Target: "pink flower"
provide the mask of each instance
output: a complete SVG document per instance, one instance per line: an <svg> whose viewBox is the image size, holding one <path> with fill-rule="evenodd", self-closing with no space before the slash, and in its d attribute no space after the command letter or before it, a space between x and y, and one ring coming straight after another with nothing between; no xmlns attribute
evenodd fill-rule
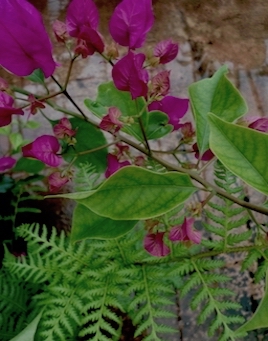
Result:
<svg viewBox="0 0 268 341"><path fill-rule="evenodd" d="M112 74L113 80L117 89L124 91L128 91L132 94L132 99L142 96L146 96L148 91L148 87L147 85L149 77L147 71L142 68L145 59L145 55L141 53L135 54L130 50L129 53L116 63L112 70Z"/></svg>
<svg viewBox="0 0 268 341"><path fill-rule="evenodd" d="M33 94L30 94L28 97L28 101L31 103L30 108L30 112L33 116L34 115L37 113L37 109L40 108L45 108L45 105L40 101L35 98Z"/></svg>
<svg viewBox="0 0 268 341"><path fill-rule="evenodd" d="M99 17L98 10L95 4L92 0L72 0L67 10L66 19L66 24L67 30L70 36L78 38L84 27L90 27L94 30L96 30L98 26L99 22Z"/></svg>
<svg viewBox="0 0 268 341"><path fill-rule="evenodd" d="M60 139L62 139L66 137L66 136L71 137L75 136L76 132L76 130L72 129L72 126L68 118L64 117L61 119L60 120L58 124L57 124L53 127L53 131L56 137Z"/></svg>
<svg viewBox="0 0 268 341"><path fill-rule="evenodd" d="M169 254L170 252L170 250L168 246L164 244L163 239L165 233L163 232L159 232L155 233L148 233L145 237L144 242L144 246L145 250L151 254L151 255L159 257L163 257Z"/></svg>
<svg viewBox="0 0 268 341"><path fill-rule="evenodd" d="M104 44L102 39L99 33L95 30L90 27L84 27L79 35L78 43L75 49L76 54L81 54L83 58L85 58L90 55L93 55L96 51L100 53L104 52ZM81 45L83 46L81 50Z"/></svg>
<svg viewBox="0 0 268 341"><path fill-rule="evenodd" d="M188 122L181 124L180 127L184 142L190 142L195 135L195 130L194 132L192 124L191 122Z"/></svg>
<svg viewBox="0 0 268 341"><path fill-rule="evenodd" d="M262 132L268 132L268 118L260 118L254 121L255 122L250 123L248 127Z"/></svg>
<svg viewBox="0 0 268 341"><path fill-rule="evenodd" d="M178 226L174 226L171 230L169 235L169 239L172 241L190 241L194 243L199 244L201 241L201 233L198 231L194 230L193 223L194 225L194 219L192 218L184 218L184 220L183 224Z"/></svg>
<svg viewBox="0 0 268 341"><path fill-rule="evenodd" d="M171 39L170 39L159 42L155 47L154 50L154 55L155 57L159 57L159 63L164 64L165 64L171 61L176 58L177 55L179 50L178 44L174 43L173 43Z"/></svg>
<svg viewBox="0 0 268 341"><path fill-rule="evenodd" d="M18 108L17 109L13 107L14 101L14 100L11 96L4 92L0 91L0 127L8 125L11 123L11 116L14 114L19 115L23 115L24 113L22 109ZM0 53L1 55L1 51Z"/></svg>
<svg viewBox="0 0 268 341"><path fill-rule="evenodd" d="M119 161L118 157L117 155L109 154L107 156L107 160L108 166L105 173L105 177L107 178L111 176L114 173L123 167L130 165L130 162L128 161Z"/></svg>
<svg viewBox="0 0 268 341"><path fill-rule="evenodd" d="M63 43L68 39L67 28L65 23L58 20L54 21L52 26L53 30L53 31L58 42L63 42Z"/></svg>
<svg viewBox="0 0 268 341"><path fill-rule="evenodd" d="M76 54L81 54L84 59L89 55L93 55L96 51L100 53L104 52L104 44L101 36L97 31L98 26L99 22L99 16L98 11L96 6L92 0L73 0L70 4L67 10L66 20L67 30L70 36L78 38L78 43L75 49Z"/></svg>
<svg viewBox="0 0 268 341"><path fill-rule="evenodd" d="M52 167L57 167L61 164L62 160L61 156L56 154L60 149L60 145L56 137L48 135L44 135L39 137L34 141L33 142L22 147L22 152L24 157L31 157L39 160Z"/></svg>
<svg viewBox="0 0 268 341"><path fill-rule="evenodd" d="M109 30L111 35L116 42L121 45L129 47L131 49L142 47L146 39L146 35L149 31L153 25L154 19L151 0L123 0L115 9L110 20L109 25Z"/></svg>
<svg viewBox="0 0 268 341"><path fill-rule="evenodd" d="M59 191L65 184L69 182L70 178L67 176L62 176L61 172L58 172L58 171L49 175L48 179L49 185L49 187L50 191L54 193Z"/></svg>
<svg viewBox="0 0 268 341"><path fill-rule="evenodd" d="M0 160L0 173L3 173L12 168L13 168L16 162L16 160L14 158L10 157L1 157Z"/></svg>
<svg viewBox="0 0 268 341"><path fill-rule="evenodd" d="M52 57L52 47L47 33L44 27L41 15L36 9L35 7L25 0L0 0L0 11L1 15L0 24L0 46L3 46L0 50L0 64L10 72L18 76L26 76L31 74L36 69L40 68L44 73L45 77L51 76L55 70L56 64Z"/></svg>
<svg viewBox="0 0 268 341"><path fill-rule="evenodd" d="M4 79L0 77L0 91L5 91L7 90L9 86L7 81Z"/></svg>
<svg viewBox="0 0 268 341"><path fill-rule="evenodd" d="M189 100L187 99L181 99L176 97L170 96L166 96L161 100L152 102L148 107L150 111L155 110L159 110L165 113L169 116L169 123L173 125L174 129L174 130L178 130L180 127L179 121L186 113L188 109L189 105Z"/></svg>
<svg viewBox="0 0 268 341"><path fill-rule="evenodd" d="M108 114L102 118L102 120L100 124L100 128L103 130L108 131L114 134L120 130L122 128L123 124L122 122L118 120L121 115L122 115L120 111L117 107L112 107L108 109Z"/></svg>
<svg viewBox="0 0 268 341"><path fill-rule="evenodd" d="M196 143L192 145L193 149L194 153L195 151L195 158L198 159L199 159L199 158L203 161L210 161L214 156L214 155L210 149L209 149L203 153L202 157L200 158L200 155L197 143Z"/></svg>
<svg viewBox="0 0 268 341"><path fill-rule="evenodd" d="M170 87L170 81L169 77L170 75L170 71L162 71L152 78L151 83L150 95L151 97L160 96L165 96L168 94Z"/></svg>

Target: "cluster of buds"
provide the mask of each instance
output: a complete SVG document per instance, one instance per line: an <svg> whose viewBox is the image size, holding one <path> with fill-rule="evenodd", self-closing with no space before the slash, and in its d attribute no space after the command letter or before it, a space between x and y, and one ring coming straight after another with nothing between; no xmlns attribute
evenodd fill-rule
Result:
<svg viewBox="0 0 268 341"><path fill-rule="evenodd" d="M165 244L164 239L165 236L168 235L168 239L173 242L183 242L187 245L191 245L192 243L196 244L200 244L201 240L201 235L200 231L195 230L194 225L194 218L184 218L183 224L179 225L173 226L169 232L150 232L145 236L144 243L144 247L147 252L154 256L161 257L167 256L170 252L169 246ZM156 225L157 227L158 222L154 220L154 224L149 226L151 231ZM147 225L148 228L148 222Z"/></svg>

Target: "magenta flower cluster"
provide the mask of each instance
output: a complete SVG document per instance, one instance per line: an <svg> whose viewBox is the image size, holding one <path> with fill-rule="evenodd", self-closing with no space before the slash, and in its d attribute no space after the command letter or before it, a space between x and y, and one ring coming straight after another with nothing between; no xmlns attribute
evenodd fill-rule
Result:
<svg viewBox="0 0 268 341"><path fill-rule="evenodd" d="M168 239L173 242L183 242L199 244L201 241L201 232L194 229L194 218L184 218L183 224L181 225L174 226L168 233ZM144 243L144 247L147 252L154 256L161 257L167 256L170 252L170 248L166 245L164 241L164 237L168 232L155 232L157 233L149 233L145 236Z"/></svg>

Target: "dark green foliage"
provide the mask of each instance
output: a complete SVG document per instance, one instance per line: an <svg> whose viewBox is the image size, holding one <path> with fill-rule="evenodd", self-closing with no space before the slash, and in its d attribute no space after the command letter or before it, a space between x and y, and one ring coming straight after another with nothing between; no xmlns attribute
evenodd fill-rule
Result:
<svg viewBox="0 0 268 341"><path fill-rule="evenodd" d="M24 282L31 286L39 285L40 292L33 297L32 304L39 311L44 308L43 315L38 328L36 340L45 341L72 340L79 337L90 340L100 341L120 339L122 323L120 315L124 312L133 318L133 322L137 327L136 335L147 333L146 340L161 340L159 334L177 331L167 326L159 324L159 318L172 316L166 307L172 304L173 286L170 277L170 266L160 264L156 266L141 263L149 256L140 248L136 249L142 235L133 232L121 238L106 241L98 240L90 240L72 245L62 231L59 237L54 228L50 234L45 227L23 225L18 229L19 235L28 242L28 255L19 259L7 252L4 261L4 265L19 283Z"/></svg>

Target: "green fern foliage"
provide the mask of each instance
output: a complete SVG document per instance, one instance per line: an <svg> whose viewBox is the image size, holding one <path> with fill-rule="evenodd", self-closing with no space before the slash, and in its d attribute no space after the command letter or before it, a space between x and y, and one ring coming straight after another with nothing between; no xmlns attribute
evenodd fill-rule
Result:
<svg viewBox="0 0 268 341"><path fill-rule="evenodd" d="M217 202L212 201L208 203L209 209L205 209L205 215L211 221L208 223L203 223L206 230L212 234L212 240L204 240L203 245L211 249L220 250L224 251L227 247L235 245L236 246L245 241L250 240L252 232L246 228L246 224L249 219L247 211L243 207L238 207L231 201L227 199L217 197ZM220 188L224 189L227 193L241 197L242 195L242 187L237 185L237 178L218 161L215 164L215 182Z"/></svg>
<svg viewBox="0 0 268 341"><path fill-rule="evenodd" d="M37 225L23 225L18 230L18 235L26 240L28 244L28 253L26 257L17 258L6 251L4 265L18 283L23 282L35 288L38 284L39 292L34 295L30 304L38 310L43 309L43 314L37 332L36 340L48 341L71 340L81 337L85 340L103 341L120 339L122 324L121 316L123 312L131 317L137 329L136 335L145 335L145 340L164 340L161 335L177 331L159 322L163 318L168 318L173 316L168 310L168 306L172 305L174 295L172 282L170 278L170 266L145 264L148 256L139 245L141 236L139 232L132 232L120 238L111 240L90 240L75 244L71 244L63 232L59 236L54 228L49 232L45 226L41 227ZM163 267L160 273L159 266Z"/></svg>
<svg viewBox="0 0 268 341"><path fill-rule="evenodd" d="M96 171L96 169L93 165L86 163L78 165L80 166L76 170L75 175L73 180L74 184L74 192L77 192L90 191L94 186L99 177L99 175Z"/></svg>
<svg viewBox="0 0 268 341"><path fill-rule="evenodd" d="M28 306L31 298L35 291L33 287L27 285L27 284L17 280L17 279L10 275L10 273L4 269L1 269L0 274L0 335L2 341L7 341L16 336L19 332L25 328L30 320L30 310Z"/></svg>

